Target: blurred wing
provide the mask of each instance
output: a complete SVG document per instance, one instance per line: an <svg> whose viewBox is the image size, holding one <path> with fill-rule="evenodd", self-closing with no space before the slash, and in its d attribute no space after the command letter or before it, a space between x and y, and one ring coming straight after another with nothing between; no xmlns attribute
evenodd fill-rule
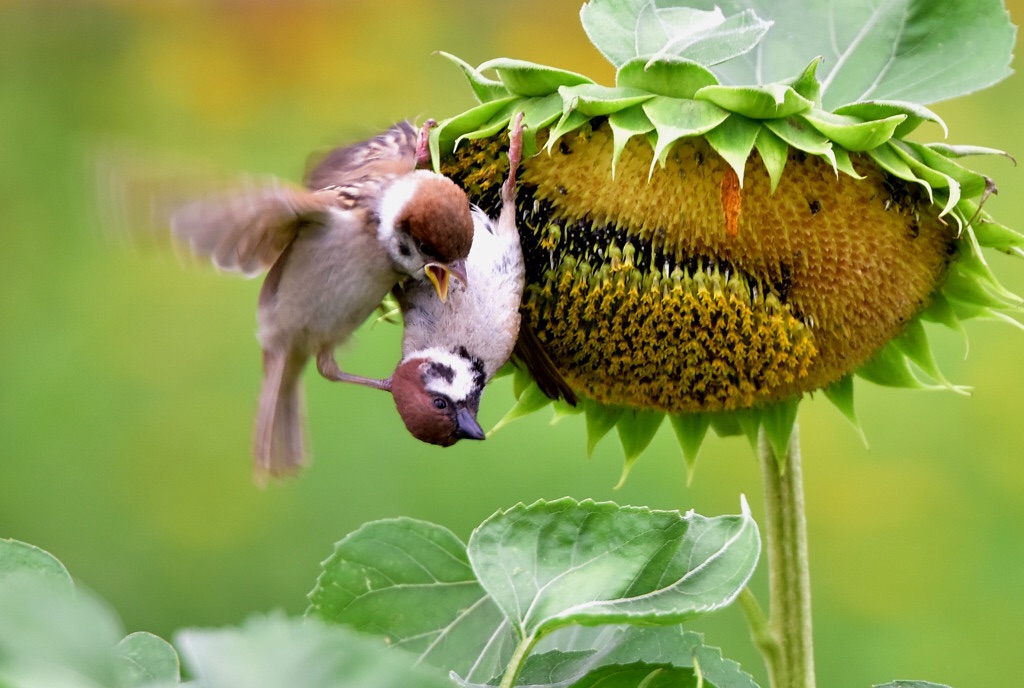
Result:
<svg viewBox="0 0 1024 688"><path fill-rule="evenodd" d="M306 176L306 186L310 189L322 189L334 186L346 186L363 179L381 176L389 176L405 174L415 169L419 132L406 120L395 125L381 134L366 141L332 150L312 167Z"/></svg>
<svg viewBox="0 0 1024 688"><path fill-rule="evenodd" d="M171 229L174 236L188 245L194 253L211 259L219 269L252 275L264 270L274 263L305 223L326 223L331 208L337 204L337 195L332 192L311 192L278 183L270 183L226 191L187 203L175 211L171 218Z"/></svg>
<svg viewBox="0 0 1024 688"><path fill-rule="evenodd" d="M519 336L516 342L513 354L516 360L524 364L534 380L545 395L554 400L563 399L572 406L577 405L578 399L575 393L558 370L526 318L521 318Z"/></svg>

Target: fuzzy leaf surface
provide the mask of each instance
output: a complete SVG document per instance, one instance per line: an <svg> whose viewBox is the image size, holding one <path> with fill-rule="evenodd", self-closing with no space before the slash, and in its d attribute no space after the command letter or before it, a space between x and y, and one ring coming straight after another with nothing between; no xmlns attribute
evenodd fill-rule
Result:
<svg viewBox="0 0 1024 688"><path fill-rule="evenodd" d="M705 644L701 634L686 631L680 626L639 626L612 625L597 627L573 626L556 631L542 641L526 661L518 678L517 685L535 688L576 688L582 686L633 686L642 685L699 686L695 665L699 666L704 685L719 688L757 688L757 684L736 662L722 657L720 649ZM481 685L458 679L462 686L477 688ZM652 684L643 684L642 679L651 675ZM633 682L621 683L628 676Z"/></svg>
<svg viewBox="0 0 1024 688"><path fill-rule="evenodd" d="M748 8L726 14L714 5L706 10L683 6L679 3L651 0L592 0L581 8L581 21L593 44L617 67L636 57L658 58L679 57L706 65L713 65L743 54L755 46L771 25Z"/></svg>
<svg viewBox="0 0 1024 688"><path fill-rule="evenodd" d="M452 685L442 673L413 665L414 659L402 653L392 651L377 639L364 637L346 628L328 626L316 619L292 619L279 615L252 618L239 627L222 629L189 629L176 634L176 645L181 648L184 661L198 688L216 688L240 686L259 686L263 688L335 688L339 686L358 686L362 688L440 688Z"/></svg>
<svg viewBox="0 0 1024 688"><path fill-rule="evenodd" d="M824 58L817 72L823 86L822 101L827 109L862 100L892 100L928 104L962 95L993 85L1009 75L1015 31L1001 0L938 2L931 0L809 0L805 2L773 2L769 0L687 0L687 5L707 11L719 6L726 17L750 9L775 24L752 50L713 68L723 83L749 85L785 81L801 73L810 58L819 55ZM677 3L658 2L658 7Z"/></svg>
<svg viewBox="0 0 1024 688"><path fill-rule="evenodd" d="M115 648L115 656L119 666L121 685L127 688L139 688L156 683L163 685L178 685L180 669L178 655L172 646L160 637L146 632L136 632L125 637Z"/></svg>
<svg viewBox="0 0 1024 688"><path fill-rule="evenodd" d="M538 636L570 624L590 625L627 622L671 625L729 604L750 577L761 549L757 527L744 506L743 515L711 518L587 501L561 500L517 506L491 517L475 530L468 545L469 560L480 582L516 628L521 637Z"/></svg>
<svg viewBox="0 0 1024 688"><path fill-rule="evenodd" d="M67 589L72 589L73 583L70 574L60 561L44 550L32 545L17 540L0 538L0 584L10 577L29 578L46 581Z"/></svg>
<svg viewBox="0 0 1024 688"><path fill-rule="evenodd" d="M368 523L339 542L330 558L324 562L316 588L310 593L311 605L308 615L385 637L390 645L415 653L424 662L482 680L490 679L507 660L515 644L512 630L500 610L482 589L467 559L465 545L450 531L437 525L405 517Z"/></svg>

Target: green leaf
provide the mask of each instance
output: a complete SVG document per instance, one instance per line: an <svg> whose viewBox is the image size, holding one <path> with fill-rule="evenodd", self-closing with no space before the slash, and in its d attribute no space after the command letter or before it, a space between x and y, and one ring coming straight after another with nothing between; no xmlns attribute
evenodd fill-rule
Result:
<svg viewBox="0 0 1024 688"><path fill-rule="evenodd" d="M653 97L652 93L638 89L623 86L613 87L608 87L595 84L583 84L575 86L561 86L558 91L562 101L564 111L577 110L591 117L609 115L645 101Z"/></svg>
<svg viewBox="0 0 1024 688"><path fill-rule="evenodd" d="M821 84L817 77L817 70L821 62L821 56L814 58L797 78L792 80L790 84L797 93L806 99L812 102L815 107L820 106L821 96Z"/></svg>
<svg viewBox="0 0 1024 688"><path fill-rule="evenodd" d="M969 387L953 385L941 372L933 355L929 341L922 322L916 318L907 324L903 332L892 341L897 348L925 373L948 389L963 394L969 394Z"/></svg>
<svg viewBox="0 0 1024 688"><path fill-rule="evenodd" d="M773 194L779 183L789 156L789 145L767 127L761 126L755 141L755 146L768 172L771 184L771 191Z"/></svg>
<svg viewBox="0 0 1024 688"><path fill-rule="evenodd" d="M592 457L593 451L597 444L617 423L623 412L621 407L601 404L586 398L583 402L585 408L587 437L587 454Z"/></svg>
<svg viewBox="0 0 1024 688"><path fill-rule="evenodd" d="M123 688L144 688L147 684L159 683L163 685L178 685L180 681L180 667L178 655L172 646L160 637L146 632L137 632L129 635L120 641L115 650L115 656L119 666L119 686Z"/></svg>
<svg viewBox="0 0 1024 688"><path fill-rule="evenodd" d="M950 686L943 684L939 684L926 681L908 680L899 680L888 683L874 686L873 688L950 688Z"/></svg>
<svg viewBox="0 0 1024 688"><path fill-rule="evenodd" d="M563 105L562 98L557 92L541 98L527 98L521 99L513 110L523 112L522 131L523 145L523 157L527 158L537 153L537 133L557 121L563 113Z"/></svg>
<svg viewBox="0 0 1024 688"><path fill-rule="evenodd" d="M484 103L444 121L430 131L429 138L429 145L433 161L436 169L440 161L440 151L442 147L447 151L454 150L455 142L469 136L494 118L499 112L511 111L519 99L510 97Z"/></svg>
<svg viewBox="0 0 1024 688"><path fill-rule="evenodd" d="M336 688L340 686L357 686L361 688L441 688L452 685L441 672L415 665L410 655L388 649L380 640L359 635L346 628L325 625L317 619L289 619L280 614L252 618L237 628L208 630L190 629L177 634L176 641L190 674L197 679L197 685L212 688L252 686L263 688Z"/></svg>
<svg viewBox="0 0 1024 688"><path fill-rule="evenodd" d="M563 114L559 121L549 131L549 135L546 147L550 151L555 143L563 136L581 127L590 121L590 117L579 111L572 111Z"/></svg>
<svg viewBox="0 0 1024 688"><path fill-rule="evenodd" d="M310 596L311 605L306 614L384 637L388 644L415 653L422 662L482 680L488 680L506 664L514 646L512 632L499 608L485 594L468 562L465 545L446 528L407 517L370 522L337 543L332 555L322 565L322 571Z"/></svg>
<svg viewBox="0 0 1024 688"><path fill-rule="evenodd" d="M907 118L895 129L894 134L896 138L904 138L925 122L932 122L937 124L942 128L944 136L948 136L948 129L944 121L936 114L924 106L909 102L870 100L837 107L833 112L838 115L857 117L864 121L885 119L897 115L903 115Z"/></svg>
<svg viewBox="0 0 1024 688"><path fill-rule="evenodd" d="M817 131L800 117L789 117L781 119L765 120L764 125L785 142L791 146L810 154L824 156L834 162L831 140Z"/></svg>
<svg viewBox="0 0 1024 688"><path fill-rule="evenodd" d="M625 63L617 70L616 83L619 87L636 89L646 92L673 98L692 99L700 89L719 83L714 74L702 66L693 62L682 60L661 60L650 63L644 58L636 58Z"/></svg>
<svg viewBox="0 0 1024 688"><path fill-rule="evenodd" d="M954 158L982 155L994 155L1007 157L1016 164L1015 158L1007 152L1001 150L988 147L967 145L951 145L940 143L932 143L927 144L929 148L938 152L947 157Z"/></svg>
<svg viewBox="0 0 1024 688"><path fill-rule="evenodd" d="M532 381L519 396L516 403L495 425L487 434L489 436L513 421L536 411L551 403L551 399L541 390L537 384Z"/></svg>
<svg viewBox="0 0 1024 688"><path fill-rule="evenodd" d="M884 119L864 121L852 116L837 115L821 110L814 110L801 114L804 120L835 143L850 151L856 152L869 150L881 145L892 138L896 129L907 117L900 113Z"/></svg>
<svg viewBox="0 0 1024 688"><path fill-rule="evenodd" d="M762 86L728 86L716 85L704 87L694 95L696 99L710 101L730 111L755 119L767 119L782 118L810 111L814 104L799 94L792 86L776 83Z"/></svg>
<svg viewBox="0 0 1024 688"><path fill-rule="evenodd" d="M862 100L890 100L927 104L959 96L990 86L1008 76L1016 32L1001 0L979 0L975 2L932 2L928 0L893 0L870 4L859 0L830 0L823 2L792 2L765 4L767 16L775 25L752 51L714 68L722 83L747 84L785 81L803 70L810 56L824 57L818 74L823 86L822 99L827 109ZM736 12L750 4L743 0L690 0L687 4L706 10L719 5L726 14Z"/></svg>
<svg viewBox="0 0 1024 688"><path fill-rule="evenodd" d="M669 416L671 424L686 461L688 482L692 480L699 452L710 426L710 420L706 414L694 413L696 414L674 414Z"/></svg>
<svg viewBox="0 0 1024 688"><path fill-rule="evenodd" d="M468 545L469 558L480 583L509 618L522 638L539 637L561 626L616 623L673 624L729 604L746 583L755 567L761 545L756 526L744 502L743 515L712 518L588 501L580 502L568 499L517 506L489 518L475 530Z"/></svg>
<svg viewBox="0 0 1024 688"><path fill-rule="evenodd" d="M913 372L904 354L892 341L856 371L857 375L876 384L885 386L915 389L937 389L935 385L929 385L921 381Z"/></svg>
<svg viewBox="0 0 1024 688"><path fill-rule="evenodd" d="M533 97L545 96L557 92L559 86L571 86L579 84L594 83L587 77L577 73L525 61L505 58L497 58L481 64L477 69L482 72L488 69L495 70L504 86L513 94L522 96Z"/></svg>
<svg viewBox="0 0 1024 688"><path fill-rule="evenodd" d="M114 649L124 632L120 622L107 604L85 590L74 590L48 569L42 576L7 575L0 586L0 685L21 688L95 688L99 686L120 688Z"/></svg>
<svg viewBox="0 0 1024 688"><path fill-rule="evenodd" d="M833 67L823 79L825 104L837 105L870 99L896 100L927 104L971 92L998 82L1012 73L1009 67L1015 32L1001 0L979 0L969 3L937 3L920 0L901 0L873 6L852 1L831 3L836 17L844 17L841 25L831 24L837 30ZM957 59L950 59L950 51L955 51Z"/></svg>
<svg viewBox="0 0 1024 688"><path fill-rule="evenodd" d="M847 375L827 386L824 390L825 395L832 403L854 427L861 436L863 442L867 447L867 440L856 412L854 400L854 381L852 375Z"/></svg>
<svg viewBox="0 0 1024 688"><path fill-rule="evenodd" d="M478 101L482 103L507 97L511 94L502 82L490 79L481 74L478 70L456 56L443 51L439 51L436 53L447 59L460 68L467 79Z"/></svg>
<svg viewBox="0 0 1024 688"><path fill-rule="evenodd" d="M796 420L800 398L796 397L762 407L761 412L761 425L776 457L783 458L788 456L790 440Z"/></svg>
<svg viewBox="0 0 1024 688"><path fill-rule="evenodd" d="M70 591L73 587L73 582L69 573L62 563L52 555L38 547L17 540L0 538L0 584L3 584L13 577L23 579L42 580Z"/></svg>
<svg viewBox="0 0 1024 688"><path fill-rule="evenodd" d="M728 60L751 50L764 35L772 23L763 21L751 10L743 10L726 18L717 7L706 11L684 7L661 7L653 0L592 0L582 7L580 15L584 29L593 44L617 67L637 56L679 56L709 65Z"/></svg>
<svg viewBox="0 0 1024 688"><path fill-rule="evenodd" d="M646 134L654 130L654 125L649 119L641 106L637 105L614 113L609 117L608 121L613 134L612 174L614 178L616 164L628 141L634 136Z"/></svg>
<svg viewBox="0 0 1024 688"><path fill-rule="evenodd" d="M1017 232L1001 224L988 219L984 219L973 224L972 229L980 245L1008 253L1013 253L1024 249L1024 235Z"/></svg>
<svg viewBox="0 0 1024 688"><path fill-rule="evenodd" d="M720 125L706 134L705 138L714 150L723 157L736 173L742 188L746 163L753 149L759 133L762 129L761 125L741 115L733 114Z"/></svg>
<svg viewBox="0 0 1024 688"><path fill-rule="evenodd" d="M616 487L621 487L624 483L632 466L654 438L666 415L662 412L630 408L623 413L616 424L616 428L624 451L624 464L622 473Z"/></svg>
<svg viewBox="0 0 1024 688"><path fill-rule="evenodd" d="M681 138L701 135L715 128L729 117L729 112L709 102L668 98L659 96L645 103L641 107L655 127L658 138L655 148L655 159L652 163L652 173L655 162L663 164L672 145Z"/></svg>
<svg viewBox="0 0 1024 688"><path fill-rule="evenodd" d="M534 686L577 685L576 681L592 678L603 668L642 664L679 670L678 677L685 681L697 680L696 666L706 685L733 688L757 688L756 683L736 662L723 658L719 649L705 644L702 636L678 626L651 627L610 625L596 628L575 628L556 631L545 640L545 647L554 649L531 656L527 661L520 676L519 684Z"/></svg>

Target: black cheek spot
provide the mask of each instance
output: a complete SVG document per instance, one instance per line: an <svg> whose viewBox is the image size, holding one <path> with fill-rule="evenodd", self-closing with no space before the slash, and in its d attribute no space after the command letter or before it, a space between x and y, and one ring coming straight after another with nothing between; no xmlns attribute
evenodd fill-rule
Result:
<svg viewBox="0 0 1024 688"><path fill-rule="evenodd" d="M407 243L403 241L399 243L399 253L404 257L409 257L412 255L412 251Z"/></svg>

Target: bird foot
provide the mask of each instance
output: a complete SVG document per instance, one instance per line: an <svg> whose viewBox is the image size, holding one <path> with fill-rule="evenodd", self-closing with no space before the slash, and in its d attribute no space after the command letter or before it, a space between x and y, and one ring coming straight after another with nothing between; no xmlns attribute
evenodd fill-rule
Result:
<svg viewBox="0 0 1024 688"><path fill-rule="evenodd" d="M432 118L428 118L422 125L419 136L416 155L416 167L429 167L431 160L431 156L429 148L429 140L430 130L437 126L437 121Z"/></svg>
<svg viewBox="0 0 1024 688"><path fill-rule="evenodd" d="M524 116L524 112L518 112L512 120L511 128L509 134L509 148L508 152L509 166L509 171L508 176L502 187L502 193L503 201L514 199L514 195L517 171L522 157L522 136L523 128L522 121Z"/></svg>

